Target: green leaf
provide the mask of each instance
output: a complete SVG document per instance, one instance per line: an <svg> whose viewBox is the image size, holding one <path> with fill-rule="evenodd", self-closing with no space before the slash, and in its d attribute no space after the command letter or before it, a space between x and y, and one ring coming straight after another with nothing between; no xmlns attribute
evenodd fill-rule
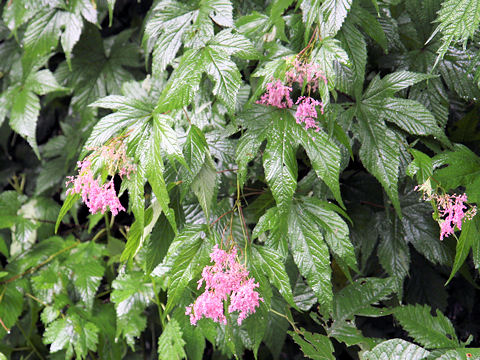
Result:
<svg viewBox="0 0 480 360"><path fill-rule="evenodd" d="M211 209L214 198L215 191L216 187L217 178L216 169L214 164L209 155L206 155L206 159L203 165L191 184L191 189L197 197L198 200L205 214L207 221L210 219Z"/></svg>
<svg viewBox="0 0 480 360"><path fill-rule="evenodd" d="M143 313L145 309L153 298L154 294L152 287L152 283L147 280L141 272L130 272L129 274L119 275L112 283L113 290L111 294L111 301L114 302L117 315L117 324L116 337L123 335L127 343L133 350L135 342L135 337L139 337L146 326L146 318Z"/></svg>
<svg viewBox="0 0 480 360"><path fill-rule="evenodd" d="M40 103L38 97L31 91L27 88L24 88L15 94L11 110L9 123L12 129L25 138L32 148L37 156L40 157L36 137L36 130L38 117L40 110Z"/></svg>
<svg viewBox="0 0 480 360"><path fill-rule="evenodd" d="M68 194L61 208L55 224L55 233L57 233L58 229L63 218L72 207L75 203L76 201L80 199L80 194Z"/></svg>
<svg viewBox="0 0 480 360"><path fill-rule="evenodd" d="M253 249L252 253L256 262L260 264L263 271L270 281L279 291L285 299L290 305L294 306L292 291L288 275L286 272L282 259L275 251L264 246L257 246L253 245Z"/></svg>
<svg viewBox="0 0 480 360"><path fill-rule="evenodd" d="M397 98L387 98L380 101L367 101L362 104L372 107L379 111L386 121L393 123L410 134L427 136L428 135L434 136L437 140L437 138L445 144L449 145L450 143L443 131L438 125L432 113L423 105L413 100Z"/></svg>
<svg viewBox="0 0 480 360"><path fill-rule="evenodd" d="M215 84L213 90L213 94L219 97L232 114L234 112L237 99L236 99L241 83L241 75L234 62L229 59L225 54L225 52L220 52L215 50L211 47L206 47L203 53L206 73L211 77Z"/></svg>
<svg viewBox="0 0 480 360"><path fill-rule="evenodd" d="M453 151L449 151L439 154L433 158L434 166L436 169L434 172L435 179L446 189L454 189L460 186L465 186L469 202L475 203L480 201L480 158L464 145L456 144ZM448 165L442 167L442 165Z"/></svg>
<svg viewBox="0 0 480 360"><path fill-rule="evenodd" d="M465 44L469 38L473 37L475 31L477 30L480 23L480 1L476 0L447 0L442 2L442 7L438 13L438 17L436 21L439 24L428 40L427 42L431 40L439 31L442 35L441 39L442 43L437 52L438 55L435 61L434 67L440 59L442 59L450 46L452 42L460 40Z"/></svg>
<svg viewBox="0 0 480 360"><path fill-rule="evenodd" d="M365 32L368 36L378 43L387 54L388 51L388 42L383 29L380 23L375 16L361 6L355 6L359 3L355 3L352 8L350 15L354 23L358 24ZM379 13L377 4L377 14Z"/></svg>
<svg viewBox="0 0 480 360"><path fill-rule="evenodd" d="M394 206L397 214L401 214L398 196L398 171L400 160L400 155L399 146L394 133L385 126L384 122L379 121L373 112L362 106L357 112L357 116L361 116L358 125L358 131L361 143L359 155L362 162L366 169L377 178L377 180L381 183Z"/></svg>
<svg viewBox="0 0 480 360"><path fill-rule="evenodd" d="M201 61L202 57L202 52L198 50L189 50L184 53L178 66L174 71L169 80L160 97L158 109L162 112L179 108L186 106L191 103L196 92L198 92L200 80L203 70L203 65Z"/></svg>
<svg viewBox="0 0 480 360"><path fill-rule="evenodd" d="M302 328L300 330L302 333L303 337L298 334L298 333L290 331L288 332L292 337L295 342L300 346L303 353L305 357L316 360L334 360L335 358L333 354L334 350L333 346L329 338L323 335L309 332Z"/></svg>
<svg viewBox="0 0 480 360"><path fill-rule="evenodd" d="M97 261L92 259L92 260L84 262L80 262L70 267L73 272L73 283L76 289L79 293L82 300L86 305L88 309L92 308L95 295L102 279L105 270L103 266Z"/></svg>
<svg viewBox="0 0 480 360"><path fill-rule="evenodd" d="M391 279L369 278L356 279L354 283L349 285L335 294L333 320L340 322L353 319L354 315L381 316L387 313L380 308L373 307L372 304L385 299L394 291L394 283Z"/></svg>
<svg viewBox="0 0 480 360"><path fill-rule="evenodd" d="M179 237L184 239L177 251L173 260L173 264L170 273L170 279L168 287L168 298L165 311L168 314L178 302L189 282L198 276L201 272L203 267L209 263L209 255L214 244L212 239L208 237L201 238L204 228L202 227L199 232L193 234L195 235L184 238L183 233L190 234L186 232L179 233Z"/></svg>
<svg viewBox="0 0 480 360"><path fill-rule="evenodd" d="M297 202L292 205L288 218L288 238L292 255L295 262L300 272L305 278L315 293L321 305L327 309L331 309L333 297L332 290L331 277L330 258L328 248L324 241L322 234L317 227L315 219L308 213L308 204Z"/></svg>
<svg viewBox="0 0 480 360"><path fill-rule="evenodd" d="M287 206L291 201L297 185L297 163L295 155L295 147L294 149L295 140L292 133L292 129L294 125L292 121L293 119L289 113L278 111L274 119L273 126L267 134L267 144L263 156L263 162L266 180L278 206L283 207Z"/></svg>
<svg viewBox="0 0 480 360"><path fill-rule="evenodd" d="M320 44L320 47L315 48L312 53L311 57L311 61L316 63L323 72L328 80L328 84L334 87L336 83L335 76L336 73L334 68L335 62L346 65L350 65L349 57L345 50L341 47L341 43L339 40L328 37L323 40Z"/></svg>
<svg viewBox="0 0 480 360"><path fill-rule="evenodd" d="M459 343L455 333L455 330L449 319L444 316L437 308L436 312L436 316L432 316L430 307L426 305L409 305L395 308L394 317L399 321L402 326L416 342L429 349L446 348L458 347Z"/></svg>
<svg viewBox="0 0 480 360"><path fill-rule="evenodd" d="M413 85L424 80L436 77L435 75L424 74L402 70L386 75L382 80L377 76L370 83L363 95L363 99L367 99L391 97L398 91Z"/></svg>
<svg viewBox="0 0 480 360"><path fill-rule="evenodd" d="M432 160L429 156L418 150L414 149L410 149L409 151L414 157L413 161L408 165L407 170L407 174L411 177L416 176L418 184L424 184L433 174L433 165Z"/></svg>
<svg viewBox="0 0 480 360"><path fill-rule="evenodd" d="M7 284L0 286L0 290L3 295L1 299L0 313L0 317L7 328L11 329L16 323L23 310L23 306L24 298L22 293L12 284L8 285ZM0 327L0 339L4 337L6 334L4 327Z"/></svg>
<svg viewBox="0 0 480 360"><path fill-rule="evenodd" d="M475 240L479 238L480 235L478 225L478 216L476 216L470 220L464 220L462 226L462 230L457 242L456 249L456 253L450 276L446 283L447 284L452 280L457 271L458 271L465 261L470 252L470 249L474 246Z"/></svg>
<svg viewBox="0 0 480 360"><path fill-rule="evenodd" d="M402 339L393 339L382 342L373 349L369 351L364 354L364 360L381 360L385 359L398 360L406 359L413 360L420 360L424 359L429 355L428 351L414 344L408 342Z"/></svg>
<svg viewBox="0 0 480 360"><path fill-rule="evenodd" d="M180 162L181 164L186 165L185 161L183 156L178 142L178 138L176 132L172 129L173 119L168 115L153 113L153 126L154 136L152 141L155 141L155 146L159 146L168 156Z"/></svg>
<svg viewBox="0 0 480 360"><path fill-rule="evenodd" d="M342 45L342 47L346 52L351 62L351 69L346 66L345 64L341 65L342 70L348 73L351 71L353 72L352 77L347 79L344 83L336 74L336 84L340 91L344 91L359 98L363 87L367 57L366 42L364 36L357 30L355 26L348 21L346 21L338 35Z"/></svg>
<svg viewBox="0 0 480 360"><path fill-rule="evenodd" d="M72 357L74 352L77 358L83 359L87 357L88 351L96 351L97 347L99 330L97 326L75 314L71 314L64 318L58 319L48 325L45 331L43 340L45 344L50 344L50 352L56 352L60 350L66 350L66 357L68 358Z"/></svg>
<svg viewBox="0 0 480 360"><path fill-rule="evenodd" d="M349 11L352 4L352 0L326 0L321 5L319 18L320 32L322 37L335 36L340 29Z"/></svg>
<svg viewBox="0 0 480 360"><path fill-rule="evenodd" d="M179 324L175 319L171 319L166 326L158 340L158 356L159 360L178 360L186 358L186 354L184 348L186 344L182 337L183 333Z"/></svg>
<svg viewBox="0 0 480 360"><path fill-rule="evenodd" d="M321 130L312 136L304 129L296 124L290 127L293 135L306 151L315 172L320 179L322 179L332 192L335 198L341 206L344 206L341 196L339 179L341 163L341 153L340 149L325 132ZM291 117L288 119L293 123L293 118Z"/></svg>
<svg viewBox="0 0 480 360"><path fill-rule="evenodd" d="M324 233L324 238L332 253L342 260L346 265L353 269L357 269L357 263L354 250L354 247L350 240L348 227L344 220L335 212L331 210L331 204L324 202L314 198L301 197L302 200L305 207L304 211L310 215L312 219Z"/></svg>
<svg viewBox="0 0 480 360"><path fill-rule="evenodd" d="M380 224L380 228L379 232L381 240L378 247L377 254L381 265L393 279L395 279L397 291L401 294L403 293L403 282L409 271L410 261L410 252L407 243L404 238L402 223L395 215L381 217Z"/></svg>

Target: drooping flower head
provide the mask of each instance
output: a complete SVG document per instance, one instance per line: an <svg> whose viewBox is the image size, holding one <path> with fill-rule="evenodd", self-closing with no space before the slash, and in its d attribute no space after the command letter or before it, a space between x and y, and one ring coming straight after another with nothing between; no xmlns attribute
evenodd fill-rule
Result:
<svg viewBox="0 0 480 360"><path fill-rule="evenodd" d="M271 82L267 83L267 90L266 92L257 103L267 105L274 106L280 108L290 108L293 106L293 102L290 96L290 92L291 92L293 88L283 85L281 81L277 80L276 82Z"/></svg>
<svg viewBox="0 0 480 360"><path fill-rule="evenodd" d="M227 312L232 313L239 310L237 322L240 325L249 314L254 313L259 305L259 301L264 301L255 290L259 285L254 279L248 277L249 273L244 266L238 262L236 247L229 252L221 249L215 245L210 256L211 260L215 264L205 266L202 272L202 277L198 282L198 289L200 289L205 282L205 291L198 297L194 303L187 306L185 314L190 316L190 321L193 326L203 317L209 318L216 322L223 324L228 323L224 314L224 302L231 301Z"/></svg>
<svg viewBox="0 0 480 360"><path fill-rule="evenodd" d="M297 124L305 123L305 129L313 128L317 133L320 129L320 128L316 120L318 115L315 107L320 105L320 110L323 115L323 103L310 97L301 96L297 100L296 104L298 105L297 110L295 115Z"/></svg>
<svg viewBox="0 0 480 360"><path fill-rule="evenodd" d="M314 63L305 62L295 57L292 64L292 69L286 72L286 84L291 86L295 83L298 83L300 87L305 86L309 94L313 92L317 91L320 81L327 85L327 79L325 75L318 64Z"/></svg>
<svg viewBox="0 0 480 360"><path fill-rule="evenodd" d="M436 211L439 217L437 220L440 226L440 240L453 234L456 229L461 230L462 228L462 223L466 220L471 220L476 214L476 206L469 204L466 193L459 195L440 194L433 190L429 179L423 184L415 187L415 190L422 191L424 200L431 201L436 207Z"/></svg>
<svg viewBox="0 0 480 360"><path fill-rule="evenodd" d="M125 211L125 209L121 204L115 191L113 177L117 172L121 177L125 176L129 177L131 173L135 169L133 165L126 156L126 150L124 145L118 137L106 145L99 148L92 148L94 152L81 161L77 163L79 169L78 174L74 177L69 175L66 186L74 185L67 190L67 195L72 194L81 194L82 200L93 215L100 211L102 214L109 209L115 217L119 211ZM110 180L103 184L100 176L95 178L92 164L95 159L103 161L111 178Z"/></svg>

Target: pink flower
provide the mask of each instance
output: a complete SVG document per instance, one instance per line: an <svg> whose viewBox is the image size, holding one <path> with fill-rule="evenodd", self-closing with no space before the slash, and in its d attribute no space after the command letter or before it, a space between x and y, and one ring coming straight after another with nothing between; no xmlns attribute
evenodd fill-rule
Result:
<svg viewBox="0 0 480 360"><path fill-rule="evenodd" d="M323 103L310 97L303 96L298 98L296 104L299 104L295 115L297 124L305 123L305 129L314 128L317 133L320 129L316 121L317 117L317 112L314 106L320 106L322 115L323 113Z"/></svg>
<svg viewBox="0 0 480 360"><path fill-rule="evenodd" d="M323 72L320 68L318 64L312 63L306 63L297 59L295 59L293 63L293 69L286 72L286 83L291 86L294 82L298 83L300 87L306 86L309 93L312 91L315 92L318 88L319 80L323 81L326 86L327 80Z"/></svg>
<svg viewBox="0 0 480 360"><path fill-rule="evenodd" d="M460 196L455 195L451 195L437 196L437 204L440 215L444 218L440 225L441 229L440 240L454 233L455 227L461 230L462 224L462 220L465 218L470 219L476 214L466 211L468 212L463 211L468 208L464 205L467 203L467 196L468 195L464 194Z"/></svg>
<svg viewBox="0 0 480 360"><path fill-rule="evenodd" d="M198 288L199 290L205 281L205 291L198 297L194 303L187 306L185 314L190 316L190 321L193 326L203 317L209 318L218 323L226 324L226 318L224 314L224 302L230 298L230 305L227 312L231 313L236 311L240 312L237 322L240 325L249 314L254 313L259 304L263 300L254 289L260 285L252 278L248 278L249 272L237 260L237 251L235 247L229 252L224 251L215 245L210 256L211 260L215 264L205 266L202 272L202 277L198 282Z"/></svg>
<svg viewBox="0 0 480 360"><path fill-rule="evenodd" d="M87 159L81 162L78 162L79 170L77 177L69 177L68 185L73 183L73 187L67 190L67 195L72 194L81 194L82 200L87 206L92 214L96 214L100 210L102 214L109 209L115 217L119 211L125 211L125 208L121 204L117 196L114 188L113 179L106 183L107 184L100 185L100 178L94 179L92 170L91 169L91 162Z"/></svg>
<svg viewBox="0 0 480 360"><path fill-rule="evenodd" d="M293 88L283 85L281 81L278 79L275 83L271 82L267 84L267 89L266 93L262 96L260 100L255 103L273 106L280 108L286 108L286 107L290 108L293 106L293 102L290 97L290 93Z"/></svg>

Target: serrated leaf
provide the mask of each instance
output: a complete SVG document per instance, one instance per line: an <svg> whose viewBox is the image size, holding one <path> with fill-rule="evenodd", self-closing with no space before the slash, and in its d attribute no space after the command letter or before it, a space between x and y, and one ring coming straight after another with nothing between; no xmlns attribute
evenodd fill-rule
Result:
<svg viewBox="0 0 480 360"><path fill-rule="evenodd" d="M346 52L341 46L341 44L339 40L328 37L321 42L319 47L315 48L312 53L311 57L311 61L315 63L322 71L325 75L330 85L335 86L335 71L334 66L335 62L342 63L340 64L350 65L350 61Z"/></svg>
<svg viewBox="0 0 480 360"><path fill-rule="evenodd" d="M158 360L178 360L186 358L186 354L184 348L186 344L182 337L183 333L179 324L175 319L171 319L167 324L161 335L158 340Z"/></svg>
<svg viewBox="0 0 480 360"><path fill-rule="evenodd" d="M464 220L462 226L462 230L457 242L456 249L456 253L450 276L446 283L447 284L452 280L457 271L458 271L465 261L476 241L480 235L478 227L479 224L477 215L473 219L469 220Z"/></svg>
<svg viewBox="0 0 480 360"><path fill-rule="evenodd" d="M380 316L387 313L380 308L373 307L372 305L387 298L394 290L394 283L392 279L368 278L361 278L363 279L358 279L354 282L335 294L334 305L333 319L340 322L353 319L353 316L357 314L369 314L369 316Z"/></svg>
<svg viewBox="0 0 480 360"><path fill-rule="evenodd" d="M189 50L184 53L178 66L174 71L162 93L159 100L159 108L163 112L188 105L193 99L195 94L198 90L201 77L203 70L203 64L201 63L202 55L201 51L197 50Z"/></svg>
<svg viewBox="0 0 480 360"><path fill-rule="evenodd" d="M203 165L193 180L191 185L191 189L197 197L198 200L205 214L207 221L210 219L211 209L214 198L215 191L217 179L216 169L211 159L208 154Z"/></svg>
<svg viewBox="0 0 480 360"><path fill-rule="evenodd" d="M222 102L226 105L230 112L234 112L237 99L236 98L238 92L241 84L241 75L234 62L229 59L223 52L219 52L210 47L208 47L203 51L205 71L211 77L215 84L213 91L214 95L218 96Z"/></svg>
<svg viewBox="0 0 480 360"><path fill-rule="evenodd" d="M199 275L201 272L203 267L209 263L209 256L211 249L213 246L213 241L209 236L203 239L199 237L197 231L196 235L185 239L179 248L173 259L173 263L170 273L170 279L168 287L168 298L165 312L169 313L177 303L189 282ZM203 227L199 230L203 233ZM181 232L178 236L182 236Z"/></svg>
<svg viewBox="0 0 480 360"><path fill-rule="evenodd" d="M480 184L479 180L480 170L480 158L464 145L456 144L453 151L449 151L436 155L433 160L435 169L434 174L435 179L446 189L454 189L460 186L465 186L469 202L480 202ZM440 168L438 168L443 165L448 165Z"/></svg>
<svg viewBox="0 0 480 360"><path fill-rule="evenodd" d="M316 360L334 360L335 358L333 354L334 350L333 346L329 338L323 335L317 333L313 333L309 332L302 328L301 327L302 336L295 332L290 331L288 332L292 337L295 342L299 345L302 351L304 356Z"/></svg>
<svg viewBox="0 0 480 360"><path fill-rule="evenodd" d="M333 296L332 292L330 258L328 248L325 243L321 232L319 232L314 219L306 214L306 205L300 203L296 203L291 206L288 218L288 238L292 255L297 266L301 274L305 277L315 293L321 305L328 309L332 307Z"/></svg>
<svg viewBox="0 0 480 360"><path fill-rule="evenodd" d="M263 163L265 171L266 180L278 206L285 207L290 203L296 188L297 170L297 162L295 156L295 147L294 149L295 140L292 135L292 118L287 112L278 112L274 121L273 126L267 134L267 144L263 156Z"/></svg>
<svg viewBox="0 0 480 360"><path fill-rule="evenodd" d="M321 36L324 37L331 36L331 37L335 36L340 29L350 9L353 0L327 0L322 3L320 10L319 21Z"/></svg>
<svg viewBox="0 0 480 360"><path fill-rule="evenodd" d="M480 23L480 1L476 0L447 0L442 3L442 7L438 13L438 17L436 22L440 23L427 41L430 41L438 32L442 33L442 43L437 52L438 55L434 65L435 66L441 58L443 58L452 42L460 40L466 43L469 38L473 36Z"/></svg>
<svg viewBox="0 0 480 360"><path fill-rule="evenodd" d="M99 329L91 322L85 320L76 314L72 314L64 318L58 319L48 325L45 331L43 340L45 344L50 344L50 352L56 352L60 350L66 350L66 355L69 359L75 351L76 358L85 359L89 350L96 351L98 340L98 335Z"/></svg>
<svg viewBox="0 0 480 360"><path fill-rule="evenodd" d="M358 124L358 129L361 142L361 146L359 154L362 162L366 169L377 178L384 188L398 214L401 214L398 196L398 169L400 162L400 153L398 144L394 133L386 127L384 123L378 120L372 112L362 107L356 112L361 119Z"/></svg>
<svg viewBox="0 0 480 360"><path fill-rule="evenodd" d="M294 136L304 148L318 177L323 180L332 192L336 200L343 206L343 202L341 197L339 180L341 161L341 153L340 149L325 132L321 130L317 132L312 136L300 126L294 125L291 130ZM293 121L293 117L289 120Z"/></svg>
<svg viewBox="0 0 480 360"><path fill-rule="evenodd" d="M123 335L126 339L127 344L133 348L135 341L134 337L139 337L146 326L146 319L143 312L154 296L153 290L151 282L147 281L142 273L138 272L132 272L126 275L119 275L112 283L113 290L111 294L111 299L115 306L117 317L117 324L116 337Z"/></svg>
<svg viewBox="0 0 480 360"><path fill-rule="evenodd" d="M459 345L454 328L449 319L444 316L437 308L436 312L436 316L432 316L430 307L426 305L406 305L408 306L397 307L394 311L395 318L399 321L402 326L416 342L429 349L446 348L458 347Z"/></svg>
<svg viewBox="0 0 480 360"><path fill-rule="evenodd" d="M346 72L353 71L353 79L349 79L344 82L338 79L336 75L336 84L339 89L357 97L359 97L363 87L367 56L366 42L363 35L348 21L346 21L338 35L351 63L351 71L345 64L340 67ZM352 86L352 80L354 85L352 89L348 89Z"/></svg>
<svg viewBox="0 0 480 360"><path fill-rule="evenodd" d="M364 360L401 360L405 359L414 360L421 360L425 358L429 355L428 351L414 344L408 342L402 339L393 339L382 342L373 349L369 351L364 354Z"/></svg>
<svg viewBox="0 0 480 360"><path fill-rule="evenodd" d="M378 75L372 80L363 95L363 99L367 99L391 97L395 93L398 91L413 85L424 80L436 77L435 75L424 74L401 70L387 75L381 80Z"/></svg>
<svg viewBox="0 0 480 360"><path fill-rule="evenodd" d="M275 251L264 246L254 246L253 256L259 262L264 273L278 290L290 305L294 306L292 291L288 275L286 272L282 259Z"/></svg>
<svg viewBox="0 0 480 360"><path fill-rule="evenodd" d="M93 305L93 301L98 288L103 277L104 272L104 268L98 261L92 260L85 262L81 262L73 265L71 268L73 272L73 283L76 289L79 293L82 300L85 304L88 309L91 309Z"/></svg>
<svg viewBox="0 0 480 360"><path fill-rule="evenodd" d="M381 218L379 232L381 240L378 247L377 254L381 265L393 279L395 279L397 291L401 294L403 293L403 282L409 271L410 261L410 254L407 242L404 239L402 223L396 216L390 216L387 218L386 216Z"/></svg>
<svg viewBox="0 0 480 360"><path fill-rule="evenodd" d="M10 329L14 326L22 312L23 306L24 298L21 292L12 284L9 286L5 284L0 287L0 290L2 294L0 310L0 317L6 327ZM3 326L0 329L0 339L6 335L6 332Z"/></svg>

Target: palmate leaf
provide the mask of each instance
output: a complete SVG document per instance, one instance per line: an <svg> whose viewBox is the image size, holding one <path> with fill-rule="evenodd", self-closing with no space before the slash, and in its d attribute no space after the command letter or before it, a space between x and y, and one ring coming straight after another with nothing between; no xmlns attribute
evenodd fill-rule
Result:
<svg viewBox="0 0 480 360"><path fill-rule="evenodd" d="M69 65L73 48L80 38L83 27L83 18L92 23L97 23L97 11L93 4L88 0L74 0L66 3L65 7L45 7L38 11L29 23L27 27L23 41L25 54L22 60L25 70L37 59L52 52L57 46L59 37Z"/></svg>
<svg viewBox="0 0 480 360"><path fill-rule="evenodd" d="M69 358L75 353L76 358L82 359L86 358L89 351L96 351L97 348L99 328L93 323L84 319L80 316L72 312L65 317L56 320L48 325L43 336L43 342L50 345L50 352L56 352L63 349L66 350L66 357Z"/></svg>
<svg viewBox="0 0 480 360"><path fill-rule="evenodd" d="M239 116L249 130L242 136L237 152L237 161L240 167L240 175L244 177L246 164L251 160L263 141L267 139L267 145L264 152L263 161L267 183L277 203L280 207L288 206L296 189L297 165L295 155L296 145L300 144L304 147L317 174L329 187L339 203L343 204L340 196L339 185L340 161L341 155L340 150L322 130L315 134L314 141L307 132L298 125L290 111L267 106L254 105L246 112Z"/></svg>
<svg viewBox="0 0 480 360"><path fill-rule="evenodd" d="M99 30L87 23L81 37L73 51L70 71L66 63L62 63L56 70L56 75L62 84L68 84L73 90L72 107L80 114L92 113L92 108L87 106L99 99L108 95L122 93L121 83L133 80L131 72L126 70L124 66L136 67L139 62L138 47L129 41L131 31L125 31L104 41L101 37Z"/></svg>
<svg viewBox="0 0 480 360"><path fill-rule="evenodd" d="M364 360L401 360L405 359L414 360L420 360L424 359L429 355L429 351L428 351L417 345L408 342L402 339L391 339L378 344L375 348L368 352L364 353Z"/></svg>
<svg viewBox="0 0 480 360"><path fill-rule="evenodd" d="M171 319L166 326L158 340L158 355L159 360L180 360L186 358L186 354L184 348L186 344L182 337L183 334L179 323L175 319Z"/></svg>
<svg viewBox="0 0 480 360"><path fill-rule="evenodd" d="M393 313L395 317L414 340L426 348L430 349L451 348L459 347L459 343L455 333L455 330L449 319L447 318L437 309L436 316L432 316L430 307L426 305L407 305L395 309Z"/></svg>
<svg viewBox="0 0 480 360"><path fill-rule="evenodd" d="M321 42L318 47L316 47L312 53L311 57L311 61L316 63L325 75L327 77L329 86L333 87L336 83L335 76L335 71L334 66L336 62L343 64L350 67L350 63L348 55L345 50L341 46L341 44L339 40L328 37Z"/></svg>
<svg viewBox="0 0 480 360"><path fill-rule="evenodd" d="M321 14L320 12L319 20L321 35L323 37L331 36L331 37L335 36L340 29L350 9L352 4L352 0L327 0L322 3L320 8Z"/></svg>
<svg viewBox="0 0 480 360"><path fill-rule="evenodd" d="M258 55L249 41L241 35L234 34L228 29L220 32L209 40L202 48L187 50L183 55L178 66L174 71L160 97L157 110L163 112L174 109L181 108L190 104L199 88L199 84L203 73L206 72L209 77L211 77L215 85L212 92L223 102L229 111L233 113L236 103L236 98L242 82L240 74L234 62L230 60L230 55L236 55L243 58L254 58Z"/></svg>
<svg viewBox="0 0 480 360"><path fill-rule="evenodd" d="M452 42L460 40L465 43L466 43L469 38L473 37L474 33L478 28L480 23L480 1L476 0L447 0L442 2L442 7L438 14L437 21L439 24L429 39L430 41L439 31L442 35L442 45L438 48L437 53L438 55L434 65L435 66L438 62L446 53Z"/></svg>
<svg viewBox="0 0 480 360"><path fill-rule="evenodd" d="M232 9L232 4L227 0L213 0L198 2L197 6L176 1L167 0L158 2L152 9L146 24L142 43L147 54L153 51L152 71L154 75L160 74L173 61L185 38L192 36L200 36L201 41L205 43L212 31L213 21L221 26L229 27L233 26ZM203 34L207 35L206 39Z"/></svg>

